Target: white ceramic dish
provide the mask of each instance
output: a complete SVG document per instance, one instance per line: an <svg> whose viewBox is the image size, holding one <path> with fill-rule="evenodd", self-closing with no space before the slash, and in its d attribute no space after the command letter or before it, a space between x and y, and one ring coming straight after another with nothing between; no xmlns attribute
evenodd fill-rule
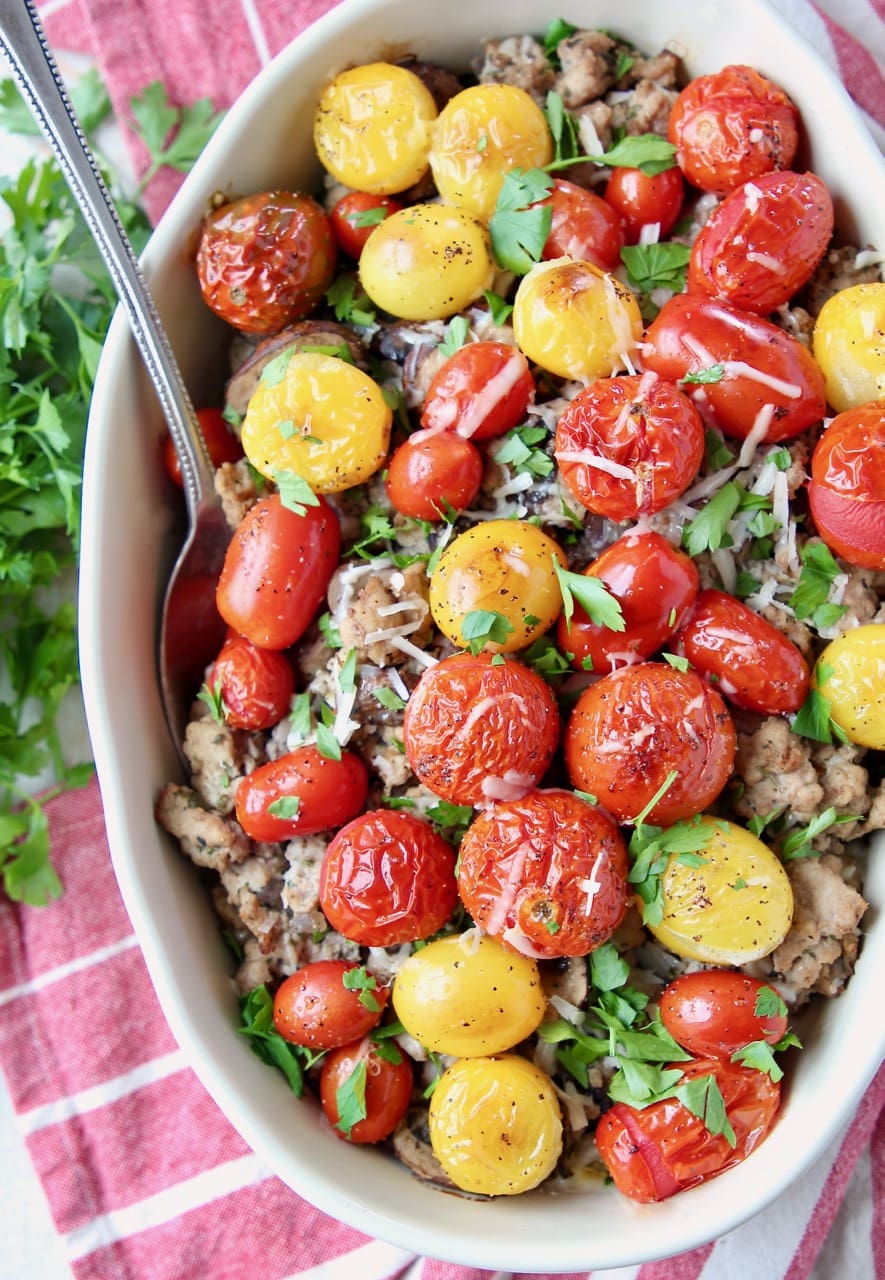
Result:
<svg viewBox="0 0 885 1280"><path fill-rule="evenodd" d="M432 1191L379 1151L350 1148L323 1131L317 1111L293 1099L283 1080L258 1061L234 1030L237 1014L213 912L190 867L153 823L153 802L161 785L179 773L154 681L156 612L175 540L172 512L157 462L161 419L122 317L117 316L104 350L92 407L86 460L81 595L83 685L116 873L167 1019L199 1077L246 1140L289 1185L326 1211L366 1233L433 1256L489 1268L552 1272L619 1266L672 1255L724 1233L772 1200L809 1164L844 1124L882 1057L883 1031L868 1011L878 1006L878 977L885 969L885 849L872 861L865 888L871 904L863 953L846 995L822 1007L805 1032L807 1043L790 1081L780 1122L761 1149L729 1174L659 1205L638 1208L608 1189L572 1195L539 1194L477 1203ZM827 181L836 199L838 224L846 235L885 246L885 175L878 152L840 86L821 63L775 15L754 0L657 0L565 0L553 9L541 0L448 0L443 12L418 0L350 0L296 40L254 83L230 114L157 230L144 259L154 294L197 402L221 382L221 334L200 299L190 256L206 199L217 189L240 194L282 185L312 189L318 177L309 134L317 91L330 74L350 63L410 53L465 67L484 37L542 30L555 13L578 25L615 28L653 53L667 41L678 42L694 75L734 62L749 62L784 86L801 107L808 143L803 159Z"/></svg>

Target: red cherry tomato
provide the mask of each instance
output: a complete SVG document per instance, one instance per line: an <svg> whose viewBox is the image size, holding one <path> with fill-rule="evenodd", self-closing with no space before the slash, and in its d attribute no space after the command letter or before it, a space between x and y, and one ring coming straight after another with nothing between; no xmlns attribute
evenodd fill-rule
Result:
<svg viewBox="0 0 885 1280"><path fill-rule="evenodd" d="M619 633L591 620L577 602L570 623L561 615L558 625L558 645L563 651L573 654L573 666L602 673L651 657L684 622L697 594L699 583L698 571L690 557L670 544L663 536L653 531L630 532L613 543L584 571L586 575L599 578L621 605L625 630Z"/></svg>
<svg viewBox="0 0 885 1280"><path fill-rule="evenodd" d="M365 803L368 787L367 770L360 756L343 750L340 761L321 755L314 745L305 745L257 768L240 782L236 794L236 818L250 839L262 842L284 841L341 826L355 816Z"/></svg>
<svg viewBox="0 0 885 1280"><path fill-rule="evenodd" d="M401 1054L397 1062L381 1056L376 1047L368 1038L335 1050L326 1057L320 1075L320 1100L323 1111L337 1137L360 1145L381 1141L392 1133L408 1110L414 1084L412 1067L408 1058ZM358 1097L364 1088L363 1103L357 1103L357 1119L350 1125L354 1094Z"/></svg>
<svg viewBox="0 0 885 1280"><path fill-rule="evenodd" d="M648 373L595 380L568 403L557 424L554 451L563 480L585 508L618 523L660 511L686 489L696 475L704 454L704 429L702 419L690 400L670 381Z"/></svg>
<svg viewBox="0 0 885 1280"><path fill-rule="evenodd" d="M259 648L245 637L232 633L226 639L207 680L208 689L220 692L225 722L234 728L249 730L267 729L279 722L288 711L295 688L294 671L288 658L279 651Z"/></svg>
<svg viewBox="0 0 885 1280"><path fill-rule="evenodd" d="M275 1028L286 1041L305 1047L324 1050L348 1044L366 1034L378 1024L389 997L389 988L372 983L361 966L345 960L328 959L310 962L285 979L277 990L274 1000L273 1017ZM358 975L362 985L347 987L345 982L347 974Z"/></svg>
<svg viewBox="0 0 885 1280"><path fill-rule="evenodd" d="M813 519L820 535L831 549L850 563L867 568L885 570L885 399L840 413L830 424L817 443L812 456L808 495Z"/></svg>
<svg viewBox="0 0 885 1280"><path fill-rule="evenodd" d="M555 699L546 682L531 669L512 659L496 664L492 654L461 653L445 658L424 673L406 705L403 735L408 762L422 783L444 799L460 805L477 805L524 795L539 783L550 764L559 739L559 718Z"/></svg>
<svg viewBox="0 0 885 1280"><path fill-rule="evenodd" d="M626 844L610 816L567 790L533 791L522 799L495 804L479 814L467 831L460 844L458 886L461 899L476 924L507 947L537 959L585 955L607 940L621 921L628 905Z"/></svg>
<svg viewBox="0 0 885 1280"><path fill-rule="evenodd" d="M667 1098L640 1110L618 1102L601 1119L595 1133L598 1149L619 1191L633 1200L645 1203L661 1200L704 1181L741 1162L767 1136L780 1104L780 1088L765 1072L712 1059L675 1064L683 1069L683 1082L713 1075L719 1089L737 1142L733 1148L724 1135L710 1134L703 1121L675 1098Z"/></svg>
<svg viewBox="0 0 885 1280"><path fill-rule="evenodd" d="M233 534L218 583L216 599L219 612L227 624L261 648L286 649L303 635L322 599L340 558L340 530L335 512L323 498L299 515L284 506L277 493L254 504Z"/></svg>
<svg viewBox="0 0 885 1280"><path fill-rule="evenodd" d="M763 714L785 714L797 711L804 701L808 691L810 675L808 666L798 648L780 631L745 604L722 591L706 589L699 594L689 617L678 636L678 647L700 674L716 680L716 688L736 706Z"/></svg>
<svg viewBox="0 0 885 1280"><path fill-rule="evenodd" d="M606 271L611 271L620 265L620 253L624 243L624 233L620 219L613 207L599 196L575 184L556 178L548 198L540 204L550 206L552 213L550 230L542 252L542 259L553 259L563 257L589 261Z"/></svg>
<svg viewBox="0 0 885 1280"><path fill-rule="evenodd" d="M344 196L332 208L330 216L336 239L341 250L357 261L371 232L378 223L402 208L402 204L391 197L352 190Z"/></svg>
<svg viewBox="0 0 885 1280"><path fill-rule="evenodd" d="M788 1019L785 1013L758 1013L757 1007L765 1008L768 996L769 1007L782 1002L777 992L760 980L742 973L719 970L705 970L679 976L662 991L660 997L660 1012L663 1025L682 1048L699 1057L731 1059L732 1055L752 1042L763 1040L775 1046L787 1033Z"/></svg>
<svg viewBox="0 0 885 1280"><path fill-rule="evenodd" d="M483 473L483 460L475 445L453 432L445 431L416 441L407 440L395 450L389 462L385 484L392 506L402 514L419 520L440 521L449 507L457 511L469 507L479 490Z"/></svg>
<svg viewBox="0 0 885 1280"><path fill-rule="evenodd" d="M336 833L326 851L321 870L319 892L321 908L331 926L346 937L366 946L391 946L426 938L445 924L457 901L453 849L427 822L407 812L380 809L364 813Z"/></svg>
<svg viewBox="0 0 885 1280"><path fill-rule="evenodd" d="M304 194L277 191L253 194L220 207L205 218L196 257L197 274L204 300L211 309L233 327L249 333L273 333L310 313L317 306L334 277L337 261L337 248L329 217L316 201Z"/></svg>
<svg viewBox="0 0 885 1280"><path fill-rule="evenodd" d="M226 462L235 462L243 457L243 451L238 439L229 426L219 409L209 407L196 410L196 414L204 440L213 465L217 468ZM183 487L183 483L180 462L171 436L166 435L164 442L164 465L171 480L179 487Z"/></svg>
<svg viewBox="0 0 885 1280"><path fill-rule="evenodd" d="M421 416L422 428L431 431L453 430L462 437L483 440L500 435L520 423L535 392L535 385L525 357L517 348L501 342L483 341L463 345L437 372L428 388Z"/></svg>
<svg viewBox="0 0 885 1280"><path fill-rule="evenodd" d="M681 170L675 166L656 175L648 176L639 169L624 167L614 167L605 189L604 198L618 214L624 227L626 243L633 244L638 242L643 227L656 223L659 227L659 239L665 238L678 221L684 200L685 188Z"/></svg>
<svg viewBox="0 0 885 1280"><path fill-rule="evenodd" d="M719 795L732 769L736 742L733 723L721 697L694 672L681 672L665 664L643 663L608 674L586 689L576 703L565 733L565 759L573 786L597 796L600 804L622 822L633 821L675 772L675 779L647 816L649 823L666 826L702 811Z"/></svg>
<svg viewBox="0 0 885 1280"><path fill-rule="evenodd" d="M736 189L716 208L692 246L687 276L688 290L719 297L746 310L765 315L785 303L807 282L823 257L832 235L834 215L832 200L824 183L815 174L788 171L766 174Z"/></svg>
<svg viewBox="0 0 885 1280"><path fill-rule="evenodd" d="M748 66L732 65L712 74L696 78L678 95L669 118L668 138L677 148L677 162L690 182L705 191L723 195L745 182L772 171L790 168L798 145L798 111L790 99L780 88Z"/></svg>
<svg viewBox="0 0 885 1280"><path fill-rule="evenodd" d="M795 338L763 318L737 308L728 303L698 294L684 294L671 297L647 330L643 354L645 366L674 381L723 365L721 379L685 388L706 418L728 436L745 439L763 412L770 419L763 440L776 443L796 435L821 420L826 411L824 377L810 352Z"/></svg>

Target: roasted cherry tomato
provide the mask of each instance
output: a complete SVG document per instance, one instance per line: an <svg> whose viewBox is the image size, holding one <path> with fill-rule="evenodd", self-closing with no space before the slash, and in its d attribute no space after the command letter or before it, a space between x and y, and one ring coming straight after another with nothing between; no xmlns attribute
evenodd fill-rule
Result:
<svg viewBox="0 0 885 1280"><path fill-rule="evenodd" d="M483 473L482 457L472 442L452 432L442 432L417 440L407 440L395 450L389 461L385 482L387 493L395 510L411 518L435 522L443 519L449 510L459 511L469 507L479 490Z"/></svg>
<svg viewBox="0 0 885 1280"><path fill-rule="evenodd" d="M464 1059L449 1066L436 1085L430 1103L428 1122L432 1151L453 1183L466 1192L491 1196L520 1194L539 1185L553 1171L562 1149L562 1119L559 1101L552 1080L529 1060L516 1054L504 1054L497 1057Z"/></svg>
<svg viewBox="0 0 885 1280"><path fill-rule="evenodd" d="M628 901L626 845L610 816L568 790L533 791L522 799L497 803L480 813L465 833L459 851L458 889L467 911L484 932L516 951L539 959L585 955L608 939L625 915Z"/></svg>
<svg viewBox="0 0 885 1280"><path fill-rule="evenodd" d="M483 440L498 436L522 422L528 406L534 400L535 386L527 361L520 351L508 344L492 341L480 341L462 346L441 366L428 387L421 414L421 426L428 431L453 431L462 437Z"/></svg>
<svg viewBox="0 0 885 1280"><path fill-rule="evenodd" d="M678 221L684 200L685 188L681 170L675 166L656 175L648 176L639 169L621 166L613 169L604 192L604 199L619 215L624 228L626 244L636 244L639 240L643 227L657 224L659 240L665 238Z"/></svg>
<svg viewBox="0 0 885 1280"><path fill-rule="evenodd" d="M681 294L669 299L648 329L643 356L645 366L674 381L712 369L712 380L686 389L705 416L726 435L743 440L759 421L768 423L761 441L774 442L793 437L821 420L826 411L823 376L811 353L795 338L762 317L741 310L728 303L698 294Z"/></svg>
<svg viewBox="0 0 885 1280"><path fill-rule="evenodd" d="M430 1051L466 1058L499 1053L513 1047L533 1033L542 1020L547 1005L536 961L515 953L475 929L465 934L443 936L410 955L397 971L393 987L394 1012L411 1036Z"/></svg>
<svg viewBox="0 0 885 1280"><path fill-rule="evenodd" d="M320 1099L323 1112L337 1137L359 1144L377 1143L390 1135L404 1116L410 1104L414 1081L410 1060L403 1053L394 1061L387 1052L383 1057L376 1045L367 1037L358 1042L335 1049L324 1060L320 1075Z"/></svg>
<svg viewBox="0 0 885 1280"><path fill-rule="evenodd" d="M814 174L788 171L766 174L736 189L715 209L692 246L687 276L688 289L718 297L746 310L765 315L788 301L809 279L823 257L832 235L834 216L832 200L824 183Z"/></svg>
<svg viewBox="0 0 885 1280"><path fill-rule="evenodd" d="M407 703L402 733L409 764L422 783L444 799L456 804L476 806L496 800L520 798L538 784L550 764L559 739L559 719L556 702L548 684L534 671L514 659L496 663L490 654L461 653L442 659L423 674Z"/></svg>
<svg viewBox="0 0 885 1280"><path fill-rule="evenodd" d="M324 596L339 560L340 532L337 516L323 498L299 515L285 506L276 493L254 505L233 534L218 583L216 598L219 612L227 624L261 648L286 649L302 636Z"/></svg>
<svg viewBox="0 0 885 1280"><path fill-rule="evenodd" d="M732 65L710 75L696 77L677 97L669 118L668 138L676 147L679 166L690 182L705 191L723 195L745 182L772 171L790 168L798 143L798 111L787 95L776 85L748 66Z"/></svg>
<svg viewBox="0 0 885 1280"><path fill-rule="evenodd" d="M196 259L197 275L207 305L231 326L249 333L272 333L309 314L321 300L336 271L337 248L329 217L317 202L307 195L275 190L246 197L215 209L204 221Z"/></svg>
<svg viewBox="0 0 885 1280"><path fill-rule="evenodd" d="M550 206L552 213L550 230L542 252L542 259L552 259L564 257L591 262L604 270L611 271L620 266L620 253L625 241L620 219L612 205L591 191L562 179L557 178L547 199L540 203Z"/></svg>
<svg viewBox="0 0 885 1280"><path fill-rule="evenodd" d="M669 787L647 816L649 823L666 826L700 812L719 795L732 768L736 742L733 722L720 696L693 671L682 672L664 664L642 663L606 675L583 692L570 717L565 736L565 759L573 786L597 796L600 804L622 822L632 821L675 773Z"/></svg>
<svg viewBox="0 0 885 1280"><path fill-rule="evenodd" d="M405 811L378 809L361 814L338 832L327 847L320 874L319 897L323 912L334 929L361 945L385 947L426 938L445 924L457 901L453 849L427 822Z"/></svg>
<svg viewBox="0 0 885 1280"><path fill-rule="evenodd" d="M314 142L320 161L339 183L359 191L382 195L400 193L419 181L427 170L432 126L438 112L432 95L420 78L407 68L386 62L374 62L345 70L328 83L319 97L314 122Z"/></svg>
<svg viewBox="0 0 885 1280"><path fill-rule="evenodd" d="M202 435L213 465L217 468L226 462L237 462L243 455L243 450L239 441L230 428L219 409L209 407L196 410L196 414ZM171 436L167 435L164 442L164 465L171 480L179 487L183 486L180 462Z"/></svg>
<svg viewBox="0 0 885 1280"><path fill-rule="evenodd" d="M652 657L684 622L698 591L699 577L693 560L656 532L648 530L626 534L608 547L585 569L585 575L599 578L621 605L625 629L620 633L591 620L577 601L570 622L562 615L558 624L558 646L572 655L573 666L602 673Z"/></svg>
<svg viewBox="0 0 885 1280"><path fill-rule="evenodd" d="M430 581L430 606L435 623L454 644L462 648L471 648L470 638L463 632L472 615L499 614L506 626L501 638L491 637L485 642L486 651L508 653L525 647L550 628L561 610L562 598L554 567L554 559L565 568L565 557L555 540L534 525L504 519L484 521L457 536L444 550Z"/></svg>
<svg viewBox="0 0 885 1280"><path fill-rule="evenodd" d="M736 1138L733 1148L723 1134L712 1134L703 1120L675 1098L666 1098L640 1110L618 1102L601 1118L595 1134L598 1149L620 1193L642 1203L658 1201L702 1182L741 1162L767 1135L778 1109L781 1089L765 1072L712 1059L699 1059L680 1065L685 1083L707 1075L713 1077L724 1101L726 1113Z"/></svg>
<svg viewBox="0 0 885 1280"><path fill-rule="evenodd" d="M223 720L233 728L249 730L267 729L279 722L288 711L295 688L294 672L289 658L279 651L259 648L246 638L231 632L225 642L206 681L211 694L220 696Z"/></svg>
<svg viewBox="0 0 885 1280"><path fill-rule="evenodd" d="M402 208L400 203L391 197L360 191L351 191L337 201L331 211L330 218L338 245L350 257L357 261L372 229L391 214Z"/></svg>
<svg viewBox="0 0 885 1280"><path fill-rule="evenodd" d="M885 623L871 623L848 629L829 644L820 655L814 671L814 685L829 703L832 720L844 731L850 741L864 747L885 750L885 680L881 677L885 667Z"/></svg>
<svg viewBox="0 0 885 1280"><path fill-rule="evenodd" d="M361 757L350 751L342 751L340 761L322 755L314 745L304 745L257 768L239 783L236 795L236 815L241 827L251 839L261 842L278 842L339 827L355 816L365 804L368 787L367 771Z"/></svg>
<svg viewBox="0 0 885 1280"><path fill-rule="evenodd" d="M743 973L712 970L705 970L681 975L665 987L659 998L661 1022L680 1046L699 1058L729 1058L750 1043L763 1040L773 1047L783 1038L788 1028L786 1005L777 991L760 980Z"/></svg>
<svg viewBox="0 0 885 1280"><path fill-rule="evenodd" d="M808 496L813 518L822 539L839 555L852 564L871 569L885 570L885 403L884 399L837 415L819 439L812 455Z"/></svg>
<svg viewBox="0 0 885 1280"><path fill-rule="evenodd" d="M722 591L707 588L699 594L689 617L678 634L678 647L700 674L715 681L717 689L733 704L748 710L770 715L796 712L807 696L810 675L807 663L799 650L787 636L742 602Z"/></svg>
<svg viewBox="0 0 885 1280"><path fill-rule="evenodd" d="M842 289L827 299L816 318L813 334L813 353L824 374L828 402L837 413L862 406L871 401L885 401L885 281L874 281Z"/></svg>
<svg viewBox="0 0 885 1280"><path fill-rule="evenodd" d="M284 980L275 994L273 1014L275 1028L286 1041L305 1047L324 1050L348 1044L365 1035L378 1024L389 997L389 988L382 986L361 966L345 960L328 959L309 962Z"/></svg>
<svg viewBox="0 0 885 1280"><path fill-rule="evenodd" d="M563 480L585 508L618 523L659 512L687 488L696 475L704 454L704 426L700 415L686 395L672 383L652 373L601 379L591 383L568 403L557 423L554 452Z"/></svg>

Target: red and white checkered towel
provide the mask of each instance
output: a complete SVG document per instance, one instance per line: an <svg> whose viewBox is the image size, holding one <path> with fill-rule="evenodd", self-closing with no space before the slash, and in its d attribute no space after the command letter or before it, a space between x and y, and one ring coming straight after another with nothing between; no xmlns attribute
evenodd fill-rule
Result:
<svg viewBox="0 0 885 1280"><path fill-rule="evenodd" d="M0 1057L19 1122L74 1274L81 1280L419 1280L508 1280L507 1276L423 1258L365 1237L314 1209L272 1175L232 1129L185 1063L160 1010L110 868L99 790L95 783L49 804L54 858L66 891L59 902L38 910L0 900ZM868 1090L848 1130L788 1192L756 1218L714 1243L667 1261L593 1274L593 1280L871 1280L885 1274L885 1067ZM158 78L181 103L208 94L218 107L228 104L268 59L335 0L47 0L42 13L54 47L97 56L119 113L126 115L130 98ZM874 128L885 129L885 83L875 54L885 47L884 0L778 0L777 6L832 62ZM159 214L180 179L162 173L151 186L152 213ZM133 143L135 164L143 169L146 158Z"/></svg>

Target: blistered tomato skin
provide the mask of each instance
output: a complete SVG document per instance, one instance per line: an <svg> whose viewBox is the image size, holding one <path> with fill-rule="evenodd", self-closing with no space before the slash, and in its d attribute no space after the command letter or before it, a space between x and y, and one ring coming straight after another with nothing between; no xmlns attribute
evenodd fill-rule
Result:
<svg viewBox="0 0 885 1280"><path fill-rule="evenodd" d="M660 240L666 238L678 220L684 200L685 188L681 170L675 166L656 175L647 176L639 169L624 167L614 168L605 189L604 198L619 215L624 228L626 244L638 243L643 227L658 223Z"/></svg>
<svg viewBox="0 0 885 1280"><path fill-rule="evenodd" d="M702 829L709 834L697 854L704 860L695 867L671 854L662 875L663 917L659 923L648 926L656 938L674 954L713 965L740 966L765 957L780 945L790 928L794 905L791 885L781 861L765 844L739 825L706 816L701 819Z"/></svg>
<svg viewBox="0 0 885 1280"><path fill-rule="evenodd" d="M734 726L720 695L692 671L681 672L665 664L643 663L607 674L583 692L571 715L564 738L566 765L574 787L597 796L600 804L621 822L632 821L666 782L673 770L678 775L647 816L647 822L663 826L694 815L718 797L732 769L736 742Z"/></svg>
<svg viewBox="0 0 885 1280"><path fill-rule="evenodd" d="M286 508L276 493L254 505L233 534L216 590L217 610L228 625L260 647L271 649L286 649L303 636L325 594L339 561L341 536L337 516L323 499L300 515Z"/></svg>
<svg viewBox="0 0 885 1280"><path fill-rule="evenodd" d="M742 183L772 171L791 167L798 144L798 112L791 100L779 87L748 66L732 65L710 75L696 77L678 96L669 117L668 138L677 148L677 162L690 183L702 190L723 196Z"/></svg>
<svg viewBox="0 0 885 1280"><path fill-rule="evenodd" d="M408 1110L414 1083L413 1071L410 1059L402 1053L398 1062L381 1056L376 1045L368 1037L354 1043L334 1049L324 1060L320 1075L320 1099L323 1112L337 1137L355 1144L369 1144L382 1141L392 1133ZM364 1117L349 1126L341 1113L340 1092L364 1066L365 1068Z"/></svg>
<svg viewBox="0 0 885 1280"><path fill-rule="evenodd" d="M603 625L592 621L577 601L569 623L562 615L558 623L557 643L560 650L573 654L572 663L577 668L602 673L649 658L664 646L665 642L685 621L698 592L699 578L694 562L660 534L651 530L627 533L609 546L584 571L586 575L599 578L621 605L626 630L618 633Z"/></svg>
<svg viewBox="0 0 885 1280"><path fill-rule="evenodd" d="M230 325L247 333L270 334L309 314L318 305L335 274L338 251L328 215L310 196L281 191L252 195L215 209L204 221L196 259L196 269L203 297L209 307Z"/></svg>
<svg viewBox="0 0 885 1280"><path fill-rule="evenodd" d="M539 783L551 762L559 737L559 717L556 702L548 684L528 667L512 659L495 665L491 655L462 653L441 660L423 674L407 702L402 734L409 765L423 784L440 797L455 804L476 806L493 800L519 798Z"/></svg>
<svg viewBox="0 0 885 1280"><path fill-rule="evenodd" d="M827 299L817 317L813 334L813 353L825 376L827 400L837 413L860 407L870 401L885 400L885 281L855 285L842 290Z"/></svg>
<svg viewBox="0 0 885 1280"><path fill-rule="evenodd" d="M361 967L349 961L328 959L309 962L283 981L275 994L273 1017L276 1030L288 1042L313 1049L326 1050L350 1043L372 1030L380 1020L389 996L389 988L377 985L371 989L371 999L368 1004L359 998L366 993L362 987L345 987L347 974L355 972Z"/></svg>
<svg viewBox="0 0 885 1280"><path fill-rule="evenodd" d="M725 299L736 306L763 316L785 303L809 280L823 257L832 235L834 218L833 202L823 181L814 174L788 171L766 174L736 189L714 210L692 246L687 276L688 289Z"/></svg>
<svg viewBox="0 0 885 1280"><path fill-rule="evenodd" d="M443 926L457 902L453 849L426 821L404 811L378 809L361 814L336 833L326 850L320 873L319 894L321 909L332 927L342 935L365 946L391 946L426 938Z"/></svg>
<svg viewBox="0 0 885 1280"><path fill-rule="evenodd" d="M411 518L435 522L442 520L449 510L459 511L469 507L479 490L483 473L482 457L472 442L447 431L422 440L407 440L396 449L390 459L385 478L387 494L395 510Z"/></svg>
<svg viewBox="0 0 885 1280"><path fill-rule="evenodd" d="M421 423L423 430L453 432L462 437L480 441L499 436L522 422L527 409L535 396L535 383L524 355L509 344L493 341L479 341L462 346L440 368L431 381L422 406Z"/></svg>
<svg viewBox="0 0 885 1280"><path fill-rule="evenodd" d="M714 1075L737 1141L733 1148L723 1134L711 1135L704 1122L675 1098L668 1098L640 1110L618 1102L602 1118L596 1130L597 1147L620 1193L642 1204L660 1201L709 1179L744 1160L765 1138L778 1111L781 1089L765 1072L712 1059L700 1059L681 1064L684 1082L706 1075Z"/></svg>
<svg viewBox="0 0 885 1280"><path fill-rule="evenodd" d="M491 287L496 271L488 234L482 223L467 210L436 204L416 204L391 215L372 231L360 256L359 273L363 288L376 306L399 318L416 321L446 318L465 309Z"/></svg>
<svg viewBox="0 0 885 1280"><path fill-rule="evenodd" d="M377 383L361 369L332 355L300 351L292 353L280 380L260 380L250 400L241 430L242 445L250 462L263 475L272 478L279 472L291 472L305 480L315 493L332 493L351 488L368 480L386 459L393 415Z"/></svg>
<svg viewBox="0 0 885 1280"><path fill-rule="evenodd" d="M433 97L420 78L406 68L381 61L346 70L329 83L320 96L314 122L314 143L323 166L343 185L375 195L397 194L417 183L427 170L431 128L438 112Z"/></svg>
<svg viewBox="0 0 885 1280"><path fill-rule="evenodd" d="M448 1068L439 1081L430 1101L429 1126L432 1150L453 1183L463 1191L485 1195L515 1195L534 1189L553 1171L562 1149L562 1123L559 1103L552 1082L539 1068L521 1056L509 1054L493 1058L464 1059Z"/></svg>
<svg viewBox="0 0 885 1280"><path fill-rule="evenodd" d="M400 966L394 980L392 996L394 1011L410 1035L429 1050L464 1058L474 1058L505 1052L533 1033L543 1018L546 1002L536 961L508 950L495 940L474 932L448 936L433 941L412 955Z"/></svg>
<svg viewBox="0 0 885 1280"><path fill-rule="evenodd" d="M808 497L813 519L820 535L831 549L850 563L869 569L885 570L885 403L885 399L838 414L815 445L812 457Z"/></svg>
<svg viewBox="0 0 885 1280"><path fill-rule="evenodd" d="M576 395L565 408L557 423L554 451L563 481L584 507L617 523L659 512L692 483L704 455L704 424L695 406L674 384L653 373L598 379Z"/></svg>
<svg viewBox="0 0 885 1280"><path fill-rule="evenodd" d="M512 318L517 344L529 359L559 377L584 380L609 376L626 367L624 357L631 358L642 335L642 318L634 295L614 277L592 263L562 258L536 264L522 279L517 290Z"/></svg>
<svg viewBox="0 0 885 1280"><path fill-rule="evenodd" d="M734 705L762 714L775 715L798 711L808 692L810 674L808 666L800 651L783 633L742 602L722 591L707 588L700 593L689 617L677 638L679 649L700 674L715 681L717 689Z"/></svg>
<svg viewBox="0 0 885 1280"><path fill-rule="evenodd" d="M481 84L462 90L446 104L434 126L430 163L435 183L445 203L466 209L486 223L491 218L505 175L514 168L531 169L542 167L554 158L552 138L543 111L524 89L505 84Z"/></svg>
<svg viewBox="0 0 885 1280"><path fill-rule="evenodd" d="M813 674L814 687L829 701L832 719L844 732L850 741L862 746L881 750L885 749L885 681L882 674L885 669L885 623L870 623L848 630L827 646L820 655Z"/></svg>
<svg viewBox="0 0 885 1280"><path fill-rule="evenodd" d="M643 356L644 366L675 382L721 364L725 367L721 379L685 389L702 411L726 436L745 439L763 413L768 423L764 438L767 443L787 440L819 422L827 412L823 376L813 356L799 341L764 318L701 294L681 294L669 299L647 330Z"/></svg>
<svg viewBox="0 0 885 1280"><path fill-rule="evenodd" d="M763 1014L755 1012L759 1002L764 1009L767 996L769 1005L780 998L775 990L760 980L743 973L712 970L705 970L681 975L665 987L660 996L659 1004L662 1023L681 1047L696 1056L730 1059L732 1055L750 1043L763 1040L773 1046L783 1038L789 1028L786 1013Z"/></svg>
<svg viewBox="0 0 885 1280"><path fill-rule="evenodd" d="M279 722L288 711L295 688L294 671L288 657L276 650L260 649L244 637L231 632L214 663L206 683L211 692L220 694L224 722L234 728L254 731L270 728Z"/></svg>
<svg viewBox="0 0 885 1280"><path fill-rule="evenodd" d="M626 845L612 818L571 792L563 790L533 791L522 799L497 803L479 814L463 837L459 853L458 892L472 918L487 934L516 951L540 959L586 955L609 938L623 918L628 904Z"/></svg>
<svg viewBox="0 0 885 1280"><path fill-rule="evenodd" d="M239 783L236 794L236 814L239 824L251 839L261 842L284 841L341 826L355 816L365 804L368 788L367 770L361 758L351 751L343 751L340 760L324 757L314 745L305 745L258 767ZM296 808L290 817L273 812L275 808Z"/></svg>
<svg viewBox="0 0 885 1280"><path fill-rule="evenodd" d="M219 409L210 407L196 410L196 414L202 435L212 463L216 469L226 462L235 462L243 456L243 450L237 437L230 428ZM183 484L180 462L171 436L166 436L164 443L164 463L168 476L180 489Z"/></svg>
<svg viewBox="0 0 885 1280"><path fill-rule="evenodd" d="M537 527L508 520L488 520L458 535L445 549L430 581L430 609L437 627L458 647L469 648L462 629L467 615L479 609L502 614L512 629L502 641L488 640L484 646L487 652L509 653L527 646L552 626L562 607L561 593L553 565L554 558L565 568L565 557L555 541Z"/></svg>
<svg viewBox="0 0 885 1280"><path fill-rule="evenodd" d="M551 207L551 227L542 252L542 258L548 260L564 257L588 261L606 271L612 271L620 266L620 253L625 241L621 220L611 204L587 189L557 178L546 201Z"/></svg>

